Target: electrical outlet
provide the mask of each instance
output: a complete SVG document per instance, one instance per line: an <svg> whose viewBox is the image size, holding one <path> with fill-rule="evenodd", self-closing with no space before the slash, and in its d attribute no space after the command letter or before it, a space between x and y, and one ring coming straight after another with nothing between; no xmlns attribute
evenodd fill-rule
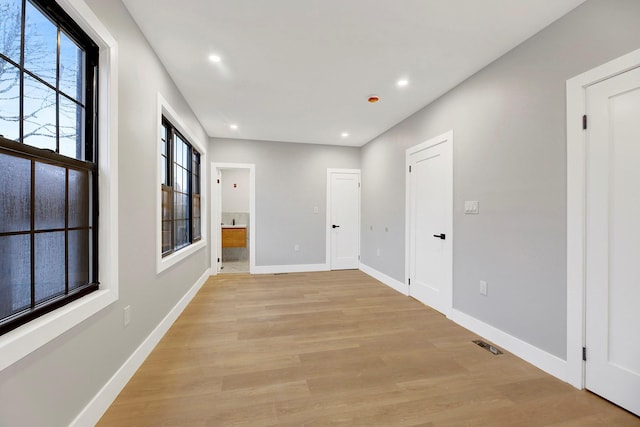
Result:
<svg viewBox="0 0 640 427"><path fill-rule="evenodd" d="M131 306L129 305L123 308L123 319L124 327L128 326L131 320Z"/></svg>
<svg viewBox="0 0 640 427"><path fill-rule="evenodd" d="M314 214L318 214L319 212L319 207L315 206L313 210Z"/></svg>
<svg viewBox="0 0 640 427"><path fill-rule="evenodd" d="M488 296L488 283L485 281L480 281L480 294L484 296Z"/></svg>
<svg viewBox="0 0 640 427"><path fill-rule="evenodd" d="M300 251L300 246L299 244L295 244L294 247L294 251L296 252Z"/></svg>
<svg viewBox="0 0 640 427"><path fill-rule="evenodd" d="M479 202L477 201L465 201L464 206L465 211L463 212L466 214L479 214Z"/></svg>

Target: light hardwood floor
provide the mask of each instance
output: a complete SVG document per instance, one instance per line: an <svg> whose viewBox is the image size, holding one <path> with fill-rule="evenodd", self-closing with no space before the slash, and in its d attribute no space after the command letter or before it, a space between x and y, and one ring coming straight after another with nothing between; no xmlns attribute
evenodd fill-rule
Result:
<svg viewBox="0 0 640 427"><path fill-rule="evenodd" d="M508 353L496 356L470 342L478 337L415 300L401 295L359 271L276 275L219 275L209 280L138 371L97 425L102 426L515 426L640 426L640 419L586 391L577 390Z"/></svg>

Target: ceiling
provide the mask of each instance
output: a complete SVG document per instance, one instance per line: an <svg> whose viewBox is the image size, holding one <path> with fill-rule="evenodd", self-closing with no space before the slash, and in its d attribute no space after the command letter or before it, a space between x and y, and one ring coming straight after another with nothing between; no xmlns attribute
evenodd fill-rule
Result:
<svg viewBox="0 0 640 427"><path fill-rule="evenodd" d="M135 0L122 0L209 135L215 137L356 146L361 146L409 116L580 4L585 0ZM380 96L378 103L367 102L369 95ZM399 79L409 80L405 87L396 86ZM218 55L221 62L215 63L208 58L212 55Z"/></svg>

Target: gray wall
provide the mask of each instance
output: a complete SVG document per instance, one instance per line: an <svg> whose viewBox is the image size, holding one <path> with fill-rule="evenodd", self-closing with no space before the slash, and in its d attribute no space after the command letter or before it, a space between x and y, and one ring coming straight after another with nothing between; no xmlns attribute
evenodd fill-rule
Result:
<svg viewBox="0 0 640 427"><path fill-rule="evenodd" d="M567 79L640 47L640 2L636 0L593 0L584 4L490 65L439 99L362 148L362 262L404 283L404 222L405 186L404 155L407 148L452 129L454 134L454 307L459 310L561 358L566 358L566 141L565 84ZM480 200L480 214L464 216L464 200ZM479 295L479 280L489 281L489 297ZM383 250L379 258L374 251L378 246Z"/></svg>
<svg viewBox="0 0 640 427"><path fill-rule="evenodd" d="M212 138L209 147L210 158L213 162L224 163L255 163L256 183L256 228L253 234L256 239L256 266L307 264L324 264L326 256L326 168L352 168L356 169L360 167L360 148L245 140L228 140ZM297 243L301 249L296 253L293 248ZM319 207L319 213L314 215L314 207Z"/></svg>
<svg viewBox="0 0 640 427"><path fill-rule="evenodd" d="M121 3L117 0L87 0L88 4L118 42L119 54L119 265L120 297L119 301L0 373L0 426L66 426L73 420L209 266L209 254L204 249L159 276L155 274L156 234L156 155L157 91L161 92L186 125L205 144L209 143L205 133ZM123 329L123 306L132 306L131 323Z"/></svg>

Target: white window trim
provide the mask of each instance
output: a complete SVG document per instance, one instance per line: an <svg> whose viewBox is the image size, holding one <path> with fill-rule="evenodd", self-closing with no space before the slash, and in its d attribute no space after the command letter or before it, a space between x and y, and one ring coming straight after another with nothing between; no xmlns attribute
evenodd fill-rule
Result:
<svg viewBox="0 0 640 427"><path fill-rule="evenodd" d="M99 224L99 290L29 322L5 334L0 337L0 371L4 369L53 340L118 300L118 148L118 53L116 41L83 0L56 0L69 15L93 40L99 46L99 115L98 119L99 177L99 201L101 214Z"/></svg>
<svg viewBox="0 0 640 427"><path fill-rule="evenodd" d="M183 123L179 116L162 95L157 93L157 126L156 149L156 179L153 183L156 187L156 232L157 236L156 253L156 273L159 274L187 258L207 245L207 199L206 158L206 147ZM201 226L201 240L191 244L168 256L162 257L162 193L160 184L162 169L160 141L162 137L162 120L163 116L183 135L187 138L189 143L200 152L200 168Z"/></svg>

